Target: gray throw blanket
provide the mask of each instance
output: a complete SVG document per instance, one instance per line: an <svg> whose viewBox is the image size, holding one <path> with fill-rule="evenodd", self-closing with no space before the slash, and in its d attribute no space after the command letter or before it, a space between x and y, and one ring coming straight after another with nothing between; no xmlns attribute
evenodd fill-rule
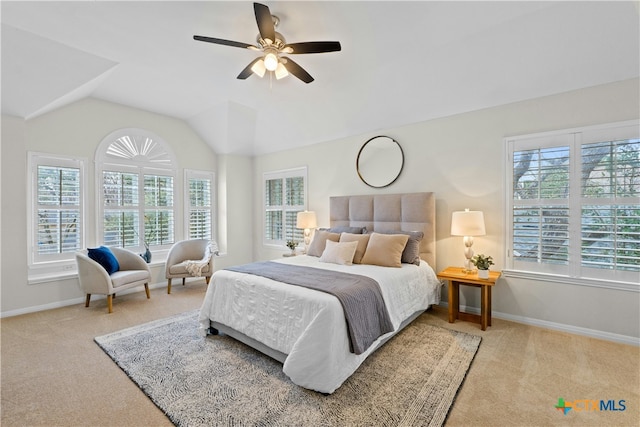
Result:
<svg viewBox="0 0 640 427"><path fill-rule="evenodd" d="M226 268L226 270L265 277L277 281L321 291L336 296L342 305L344 312L350 339L351 351L356 354L362 354L379 337L384 334L393 331L393 326L388 314L378 283L374 279L364 276L309 267L284 264L276 262L266 261Z"/></svg>

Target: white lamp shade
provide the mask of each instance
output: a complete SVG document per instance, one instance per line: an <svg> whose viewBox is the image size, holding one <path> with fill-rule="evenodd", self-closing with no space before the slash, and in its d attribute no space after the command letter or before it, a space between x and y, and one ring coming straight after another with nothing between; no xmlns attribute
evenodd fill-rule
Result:
<svg viewBox="0 0 640 427"><path fill-rule="evenodd" d="M296 227L302 229L311 229L317 227L317 223L316 216L315 212L310 211L297 212L297 220Z"/></svg>
<svg viewBox="0 0 640 427"><path fill-rule="evenodd" d="M252 72L262 78L265 74L266 70L265 64L263 59L259 59L251 68Z"/></svg>
<svg viewBox="0 0 640 427"><path fill-rule="evenodd" d="M283 64L279 62L275 71L275 75L277 80L278 80L285 77L289 74L287 70Z"/></svg>
<svg viewBox="0 0 640 427"><path fill-rule="evenodd" d="M456 236L481 236L486 234L483 213L482 211L470 211L467 209L464 211L457 211L452 213L451 230L451 235Z"/></svg>
<svg viewBox="0 0 640 427"><path fill-rule="evenodd" d="M270 71L274 71L277 69L278 63L279 63L278 58L274 53L270 52L265 55L264 60L264 64L266 69Z"/></svg>

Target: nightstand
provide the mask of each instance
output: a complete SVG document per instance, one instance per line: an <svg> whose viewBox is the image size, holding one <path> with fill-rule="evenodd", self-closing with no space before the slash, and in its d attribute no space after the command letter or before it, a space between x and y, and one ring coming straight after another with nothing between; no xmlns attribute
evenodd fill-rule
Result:
<svg viewBox="0 0 640 427"><path fill-rule="evenodd" d="M481 330L486 330L487 326L491 326L491 309L492 289L501 274L499 271L489 271L489 279L483 279L479 278L476 271L469 273L465 273L463 268L457 267L447 267L446 269L437 274L437 278L449 281L448 303L449 323L454 323L456 319L475 322L481 324ZM461 312L459 308L459 289L460 285L472 286L481 288L481 315L469 313Z"/></svg>

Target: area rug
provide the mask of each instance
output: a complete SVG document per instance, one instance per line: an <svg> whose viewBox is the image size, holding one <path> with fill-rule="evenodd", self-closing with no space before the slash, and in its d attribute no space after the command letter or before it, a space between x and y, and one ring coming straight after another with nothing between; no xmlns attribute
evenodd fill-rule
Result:
<svg viewBox="0 0 640 427"><path fill-rule="evenodd" d="M420 317L368 358L352 376L333 394L328 396L294 385L283 372L280 363L227 336L202 336L198 333L197 310L94 338L98 344L166 415L176 426L439 426L443 424L480 344L480 337L429 325L424 316Z"/></svg>

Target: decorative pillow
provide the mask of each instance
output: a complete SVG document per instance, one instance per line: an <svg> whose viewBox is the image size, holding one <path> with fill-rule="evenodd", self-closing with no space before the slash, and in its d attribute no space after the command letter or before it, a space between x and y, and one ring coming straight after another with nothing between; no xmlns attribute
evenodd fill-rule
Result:
<svg viewBox="0 0 640 427"><path fill-rule="evenodd" d="M120 268L119 264L115 256L109 248L104 246L101 246L97 248L88 248L88 254L89 258L99 263L110 275L118 271Z"/></svg>
<svg viewBox="0 0 640 427"><path fill-rule="evenodd" d="M336 233L331 233L327 231L316 230L312 241L307 249L307 255L315 256L317 257L321 256L325 248L327 240L338 242L340 237L340 235Z"/></svg>
<svg viewBox="0 0 640 427"><path fill-rule="evenodd" d="M339 242L357 242L357 247L353 259L353 263L360 264L363 256L364 256L370 236L369 234L357 234L347 233L343 232L340 236Z"/></svg>
<svg viewBox="0 0 640 427"><path fill-rule="evenodd" d="M331 263L343 265L352 265L355 252L358 245L357 241L340 243L329 240L326 241L326 246L319 260L321 262Z"/></svg>
<svg viewBox="0 0 640 427"><path fill-rule="evenodd" d="M401 260L403 251L410 236L403 234L382 234L373 232L370 236L365 253L360 263L390 267L401 267Z"/></svg>
<svg viewBox="0 0 640 427"><path fill-rule="evenodd" d="M367 232L367 231L366 227L360 227L340 226L336 226L338 227L326 228L321 228L318 230L326 231L340 234L340 233L363 234Z"/></svg>
<svg viewBox="0 0 640 427"><path fill-rule="evenodd" d="M404 263L414 264L420 266L420 241L424 238L424 233L420 231L390 231L384 232L377 232L383 234L405 234L409 236L409 240L407 242L404 250L403 250L401 262Z"/></svg>

